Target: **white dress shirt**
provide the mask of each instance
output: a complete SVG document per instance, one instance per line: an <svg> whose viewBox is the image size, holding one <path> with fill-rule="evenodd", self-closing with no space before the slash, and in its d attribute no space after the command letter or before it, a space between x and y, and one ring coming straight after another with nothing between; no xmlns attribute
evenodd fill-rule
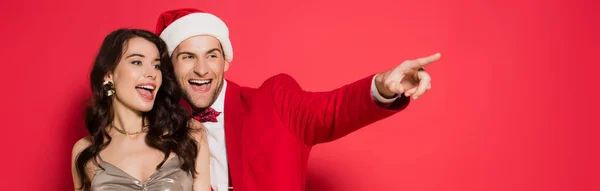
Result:
<svg viewBox="0 0 600 191"><path fill-rule="evenodd" d="M210 151L210 168L211 186L214 191L227 191L229 186L228 173L228 167L226 147L225 137L224 130L224 118L225 114L224 109L224 104L225 94L227 87L227 81L224 80L222 89L217 98L211 107L215 110L222 113L217 117L217 122L207 122L201 123L206 127L207 131L208 146Z"/></svg>
<svg viewBox="0 0 600 191"><path fill-rule="evenodd" d="M203 124L207 129L208 144L210 151L210 168L211 186L214 191L227 191L229 184L228 165L224 128L224 118L225 114L224 107L225 96L227 88L227 81L224 81L222 89L217 98L211 107L221 113L217 118L218 122L204 122ZM375 76L372 81L371 92L373 99L380 103L392 103L396 98L387 99L380 95L375 85Z"/></svg>

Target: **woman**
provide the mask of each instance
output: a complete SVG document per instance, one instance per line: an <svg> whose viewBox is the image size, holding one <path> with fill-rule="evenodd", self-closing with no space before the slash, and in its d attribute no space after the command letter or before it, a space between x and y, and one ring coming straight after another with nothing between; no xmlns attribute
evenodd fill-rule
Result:
<svg viewBox="0 0 600 191"><path fill-rule="evenodd" d="M181 93L176 83L166 45L159 37L148 31L131 29L120 29L109 34L104 40L96 59L90 76L92 92L92 102L86 111L86 127L90 135L78 141L73 147L72 162L72 174L76 190L177 190L185 191L210 190L209 165L209 153L206 139L200 123L191 119L184 107L179 104Z"/></svg>

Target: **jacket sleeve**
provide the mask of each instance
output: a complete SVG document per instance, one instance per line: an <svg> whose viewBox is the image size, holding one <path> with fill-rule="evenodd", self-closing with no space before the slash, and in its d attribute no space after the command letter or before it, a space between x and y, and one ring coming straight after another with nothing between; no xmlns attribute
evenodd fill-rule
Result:
<svg viewBox="0 0 600 191"><path fill-rule="evenodd" d="M371 94L372 75L331 91L323 92L311 92L302 90L298 83L291 76L284 74L280 74L268 80L271 85L271 93L274 107L281 121L291 132L295 134L307 145L311 146L320 143L332 141L340 138L363 127L392 115L406 108L410 99L407 97L402 96L397 99L391 104L386 104L387 108L384 108L375 103Z"/></svg>

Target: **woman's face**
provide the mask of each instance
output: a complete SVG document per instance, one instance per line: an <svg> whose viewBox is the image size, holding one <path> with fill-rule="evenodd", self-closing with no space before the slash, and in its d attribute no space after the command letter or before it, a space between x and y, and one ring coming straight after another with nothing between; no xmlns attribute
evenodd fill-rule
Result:
<svg viewBox="0 0 600 191"><path fill-rule="evenodd" d="M113 82L115 91L115 101L131 109L143 112L147 112L151 110L153 106L155 98L162 81L162 74L160 70L160 55L156 46L151 42L143 38L136 37L129 40L124 46L124 52L117 66L113 72L108 74L105 79Z"/></svg>

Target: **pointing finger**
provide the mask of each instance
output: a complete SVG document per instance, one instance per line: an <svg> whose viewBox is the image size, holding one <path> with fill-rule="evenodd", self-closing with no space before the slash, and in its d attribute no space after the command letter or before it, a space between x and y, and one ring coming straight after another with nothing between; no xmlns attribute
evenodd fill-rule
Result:
<svg viewBox="0 0 600 191"><path fill-rule="evenodd" d="M415 64L412 65L413 68L416 69L423 67L432 63L438 60L441 56L440 52L435 54L431 55L427 57L419 58L415 60Z"/></svg>

